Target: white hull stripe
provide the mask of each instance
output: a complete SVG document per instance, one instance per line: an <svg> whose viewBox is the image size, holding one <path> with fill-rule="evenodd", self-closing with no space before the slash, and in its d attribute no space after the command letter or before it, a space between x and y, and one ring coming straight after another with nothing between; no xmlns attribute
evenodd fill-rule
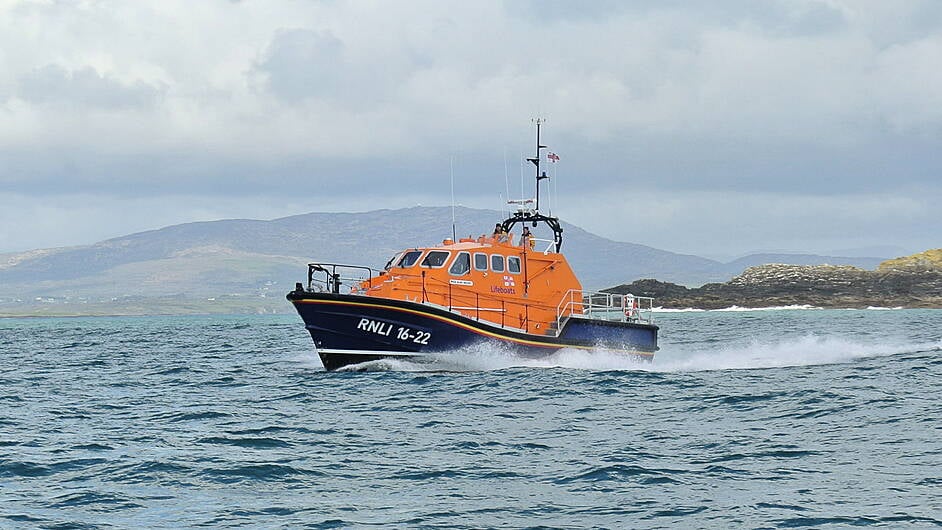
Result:
<svg viewBox="0 0 942 530"><path fill-rule="evenodd" d="M339 349L317 348L317 352L332 355L355 355L372 356L395 357L402 357L406 358L411 357L420 357L428 355L419 352L411 353L376 350L357 350Z"/></svg>

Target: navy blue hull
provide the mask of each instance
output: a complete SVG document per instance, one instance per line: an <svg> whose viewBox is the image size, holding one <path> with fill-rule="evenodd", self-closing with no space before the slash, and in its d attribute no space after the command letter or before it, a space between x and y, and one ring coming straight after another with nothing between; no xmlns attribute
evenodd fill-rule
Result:
<svg viewBox="0 0 942 530"><path fill-rule="evenodd" d="M424 304L356 295L301 292L294 291L287 296L303 319L326 369L332 370L351 364L386 358L417 358L440 352L450 352L481 343L492 344L517 355L532 358L547 357L562 348L602 349L650 359L657 349L657 326L651 324L603 321L574 317L567 319L558 337L554 331L547 335L528 333L465 317L449 311Z"/></svg>

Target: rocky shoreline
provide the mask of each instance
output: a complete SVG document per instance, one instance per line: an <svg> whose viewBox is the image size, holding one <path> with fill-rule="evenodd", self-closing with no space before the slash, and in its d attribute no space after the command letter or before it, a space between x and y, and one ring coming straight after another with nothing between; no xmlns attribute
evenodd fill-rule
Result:
<svg viewBox="0 0 942 530"><path fill-rule="evenodd" d="M608 289L605 291L655 297L655 306L676 309L719 309L735 306L751 308L807 305L823 308L864 308L873 307L942 308L942 265L916 257L908 261L902 258L885 262L876 270L870 271L851 266L818 265L814 266L771 264L748 268L740 275L725 283L712 283L693 288L651 279L640 280Z"/></svg>

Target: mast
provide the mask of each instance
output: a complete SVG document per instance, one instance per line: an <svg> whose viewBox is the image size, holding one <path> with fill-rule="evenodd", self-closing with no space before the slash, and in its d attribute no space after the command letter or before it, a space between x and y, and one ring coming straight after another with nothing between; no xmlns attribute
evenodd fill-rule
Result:
<svg viewBox="0 0 942 530"><path fill-rule="evenodd" d="M535 165L536 177L536 200L535 209L538 214L540 210L540 181L544 179L548 178L545 171L541 172L541 150L546 148L548 146L541 145L540 141L541 135L541 124L545 122L545 118L537 118L533 120L536 124L537 133L536 136L536 150L535 157L526 159Z"/></svg>
<svg viewBox="0 0 942 530"><path fill-rule="evenodd" d="M545 171L541 171L541 150L548 147L541 144L541 125L545 122L545 118L537 118L533 120L537 127L536 150L535 156L525 159L534 164L536 172L536 186L535 209L530 209L527 204L534 201L530 199L508 202L519 205L518 209L501 224L507 232L517 223L525 224L529 223L536 227L539 222L543 222L553 231L555 251L559 253L562 243L562 228L557 217L543 215L540 211L540 181L549 178Z"/></svg>

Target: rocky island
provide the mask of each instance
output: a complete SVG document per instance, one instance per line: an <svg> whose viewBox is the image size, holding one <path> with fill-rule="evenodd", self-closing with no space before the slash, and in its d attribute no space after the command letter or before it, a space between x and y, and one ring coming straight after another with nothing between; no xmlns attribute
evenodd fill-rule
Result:
<svg viewBox="0 0 942 530"><path fill-rule="evenodd" d="M770 264L751 267L726 283L710 283L696 289L648 278L608 289L605 291L655 297L657 306L679 309L687 308L718 309L734 306L755 308L803 305L825 308L901 307L908 308L942 308L942 249L935 249L910 256L884 261L873 271L845 265L796 265Z"/></svg>

